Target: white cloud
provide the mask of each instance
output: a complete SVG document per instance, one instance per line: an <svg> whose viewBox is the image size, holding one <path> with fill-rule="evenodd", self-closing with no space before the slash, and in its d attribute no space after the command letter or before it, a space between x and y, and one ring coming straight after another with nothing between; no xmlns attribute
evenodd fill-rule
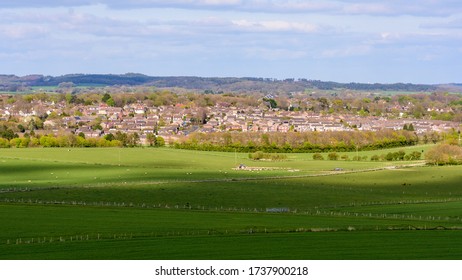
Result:
<svg viewBox="0 0 462 280"><path fill-rule="evenodd" d="M260 32L291 32L312 33L317 32L321 29L316 25L307 23L297 22L291 22L279 20L273 21L259 21L239 20L235 20L231 22L237 27L245 31Z"/></svg>
<svg viewBox="0 0 462 280"><path fill-rule="evenodd" d="M0 73L15 71L47 72L47 69L65 69L67 73L78 72L142 72L152 66L161 73L166 68L172 74L186 73L194 74L199 65L203 75L226 75L231 67L238 76L241 69L251 76L250 68L258 76L273 75L283 68L304 77L303 68L309 65L315 69L325 69L326 77L330 76L329 68L342 68L346 62L356 65L382 65L375 71L402 73L404 79L408 73L417 72L410 65L424 65L432 70L432 63L447 64L447 68L452 70L447 77L453 77L462 63L460 53L462 42L462 1L418 1L326 0L303 1L291 0L181 0L165 1L155 0L109 1L105 0L67 1L17 1L7 0L0 2L0 51L2 59ZM407 61L399 67L389 65L391 61ZM329 80L339 80L335 76ZM350 76L359 75L352 72Z"/></svg>

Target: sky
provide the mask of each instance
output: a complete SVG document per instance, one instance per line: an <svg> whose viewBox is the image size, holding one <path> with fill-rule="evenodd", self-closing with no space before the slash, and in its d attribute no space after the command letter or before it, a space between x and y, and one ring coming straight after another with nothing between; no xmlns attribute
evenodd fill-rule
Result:
<svg viewBox="0 0 462 280"><path fill-rule="evenodd" d="M390 83L398 82L432 84L462 82L462 0L388 0L383 1L357 0L334 1L330 0L174 0L170 1L152 0L1 0L0 5L0 74L12 74L22 76L30 74L59 75L75 73L111 74L138 73L155 76L251 77L308 79L339 82Z"/></svg>

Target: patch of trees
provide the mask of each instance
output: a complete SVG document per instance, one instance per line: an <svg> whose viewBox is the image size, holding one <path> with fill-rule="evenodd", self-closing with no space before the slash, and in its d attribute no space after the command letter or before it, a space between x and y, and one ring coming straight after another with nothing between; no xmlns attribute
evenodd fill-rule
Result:
<svg viewBox="0 0 462 280"><path fill-rule="evenodd" d="M406 152L402 150L395 152L390 152L386 154L379 155L375 155L371 156L371 161L400 161L407 160L405 161L419 160L421 159L422 153L417 151L414 151L409 154L406 154Z"/></svg>
<svg viewBox="0 0 462 280"><path fill-rule="evenodd" d="M151 81L153 78L142 74L136 74L130 73L128 74L119 75L107 74L72 74L54 77L49 76L43 77L33 82L31 85L36 86L57 86L62 83L73 83L76 85L103 85L107 86L118 85L139 85L147 83Z"/></svg>
<svg viewBox="0 0 462 280"><path fill-rule="evenodd" d="M261 151L256 151L258 152L251 153L249 154L249 158L253 160L264 160L279 161L287 159L287 156L283 154L265 153Z"/></svg>
<svg viewBox="0 0 462 280"><path fill-rule="evenodd" d="M406 123L405 125L404 123L403 130L410 131L415 131L414 127L412 123L408 124Z"/></svg>
<svg viewBox="0 0 462 280"><path fill-rule="evenodd" d="M0 137L0 148L16 148L39 147L119 147L132 147L139 146L140 138L136 133L131 133L127 134L118 131L115 135L111 134L106 135L103 137L86 138L83 133L76 135L71 133L62 135L55 136L51 134L47 135L31 135L26 133L23 137L15 137L10 139L2 137ZM166 146L163 138L154 136L149 138L149 134L147 139L149 146L158 147Z"/></svg>
<svg viewBox="0 0 462 280"><path fill-rule="evenodd" d="M82 136L71 134L66 135L56 136L51 135L33 136L17 137L10 140L4 138L0 138L0 148L16 148L39 147L106 147L121 147L122 143L117 140L109 141L103 138L90 138L86 139Z"/></svg>
<svg viewBox="0 0 462 280"><path fill-rule="evenodd" d="M4 138L8 140L10 140L19 136L10 128L9 128L5 125L1 125L0 128L0 138Z"/></svg>
<svg viewBox="0 0 462 280"><path fill-rule="evenodd" d="M437 89L437 87L432 85L413 84L407 83L384 84L376 83L346 83L328 82L316 80L302 80L300 81L307 83L316 88L326 90L332 90L341 88L353 90L366 90L371 91L375 90L388 91L411 91L415 92L426 91L433 91Z"/></svg>
<svg viewBox="0 0 462 280"><path fill-rule="evenodd" d="M344 152L360 150L373 150L414 145L418 142L418 138L413 132L406 131L382 130L377 132L367 131L339 132L305 132L269 133L243 132L238 133L228 132L204 133L194 133L182 138L174 143L174 147L180 149L203 150L205 151L252 152L260 151L268 153L311 153L334 152Z"/></svg>
<svg viewBox="0 0 462 280"><path fill-rule="evenodd" d="M161 147L165 146L165 141L163 137L154 135L153 133L147 133L146 137L148 138L146 139L149 146Z"/></svg>
<svg viewBox="0 0 462 280"><path fill-rule="evenodd" d="M420 160L423 153L416 151L414 151L409 154L406 154L405 150L401 150L396 152L390 152L386 154L378 155L372 155L370 158L371 161L402 161L407 160L405 161ZM327 160L337 160L341 159L346 161L350 160L349 159L348 155L340 155L335 152L331 152L327 154ZM364 161L369 158L366 156L355 156L351 159L354 161L359 161L363 160ZM315 160L323 160L325 159L323 155L319 153L315 153L312 158Z"/></svg>
<svg viewBox="0 0 462 280"><path fill-rule="evenodd" d="M448 144L444 143L446 144L441 144L436 146L427 152L425 158L428 164L439 165L458 165L462 164L462 147L455 145Z"/></svg>

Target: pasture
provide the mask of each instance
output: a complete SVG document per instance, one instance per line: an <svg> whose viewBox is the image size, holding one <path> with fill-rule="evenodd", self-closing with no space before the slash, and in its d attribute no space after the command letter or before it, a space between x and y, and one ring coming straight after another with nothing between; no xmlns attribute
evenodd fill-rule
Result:
<svg viewBox="0 0 462 280"><path fill-rule="evenodd" d="M311 154L287 154L287 161L251 161L247 154L193 151L149 148L89 148L85 149L31 148L29 149L0 149L0 220L2 224L0 235L0 259L461 259L462 191L460 187L462 166L435 167L421 166L422 161L407 162L337 161L314 161ZM386 153L393 150L345 153L350 157ZM427 150L430 146L406 147L406 152ZM247 167L243 171L235 168L241 164Z"/></svg>

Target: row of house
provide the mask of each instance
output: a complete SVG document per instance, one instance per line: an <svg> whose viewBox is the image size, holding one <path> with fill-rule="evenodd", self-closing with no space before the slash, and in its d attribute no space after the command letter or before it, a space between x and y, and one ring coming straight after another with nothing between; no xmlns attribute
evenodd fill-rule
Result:
<svg viewBox="0 0 462 280"><path fill-rule="evenodd" d="M403 129L403 125L412 123L416 133L423 133L433 131L439 132L451 129L459 129L459 123L416 119L389 119L382 117L362 117L355 115L325 115L308 112L285 111L274 109L247 107L249 108L241 108L230 106L218 106L203 108L189 108L180 104L172 106L149 107L142 103L136 103L120 107L111 107L105 104L84 106L80 105L70 108L64 103L57 103L39 101L28 108L19 108L12 104L0 109L0 120L7 120L11 117L17 117L26 123L33 117L47 115L48 117L44 123L44 128L49 131L71 131L75 133L82 133L87 137L95 137L119 131L125 133L138 133L143 140L147 133L153 133L168 138L174 138L180 135L186 135L195 131L204 133L223 131L285 132L292 131L304 132L309 131L343 131L360 130L375 131L386 128L397 130Z"/></svg>

